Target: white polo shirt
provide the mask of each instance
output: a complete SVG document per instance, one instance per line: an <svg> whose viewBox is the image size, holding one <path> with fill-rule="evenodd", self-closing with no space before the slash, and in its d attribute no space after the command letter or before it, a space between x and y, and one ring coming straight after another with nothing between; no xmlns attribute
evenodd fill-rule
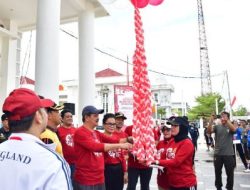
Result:
<svg viewBox="0 0 250 190"><path fill-rule="evenodd" d="M7 190L71 190L72 186L70 176L70 170L68 165L63 158L54 151L48 148L41 140L34 136L29 134L23 133L13 133L8 140L1 144L0 145L0 177L1 181L0 185L0 189Z"/></svg>

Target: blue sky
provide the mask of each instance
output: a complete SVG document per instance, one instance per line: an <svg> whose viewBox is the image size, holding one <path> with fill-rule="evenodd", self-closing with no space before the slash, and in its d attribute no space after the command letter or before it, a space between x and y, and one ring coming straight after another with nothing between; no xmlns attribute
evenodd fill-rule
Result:
<svg viewBox="0 0 250 190"><path fill-rule="evenodd" d="M151 6L141 9L141 13L145 32L145 44L148 67L150 69L168 74L188 76L200 76L199 43L197 13L197 0L164 0L162 5L155 7ZM236 96L237 98L235 106L243 105L250 109L250 97L247 93L247 85L250 81L249 68L250 58L249 54L250 50L250 26L249 22L250 14L249 8L250 6L250 0L203 0L203 8L205 20L211 75L221 73L226 70L228 71L231 97ZM135 48L135 40L133 13L133 8L128 0L103 0L105 7L109 10L111 15L108 17L96 19L95 28L95 47L121 58L125 60L128 55L130 62ZM78 78L77 66L78 52L77 47L78 43L77 40L61 32L61 49L60 64L62 65L60 69L60 80ZM175 88L175 92L172 100L177 101L185 100L194 106L194 97L200 95L200 79L185 79L170 77L162 77L169 83L173 84ZM96 51L95 56L95 62L96 71L109 67L125 74L126 72L126 65ZM212 87L214 92L219 92L227 99L228 92L224 77L221 75L216 77L212 77ZM77 25L74 23L63 25L62 28L78 36L77 31ZM28 76L33 77L34 73L31 65L28 72ZM155 78L159 78L159 74L152 77L152 84ZM29 32L24 37L28 42ZM73 71L69 73L69 68Z"/></svg>

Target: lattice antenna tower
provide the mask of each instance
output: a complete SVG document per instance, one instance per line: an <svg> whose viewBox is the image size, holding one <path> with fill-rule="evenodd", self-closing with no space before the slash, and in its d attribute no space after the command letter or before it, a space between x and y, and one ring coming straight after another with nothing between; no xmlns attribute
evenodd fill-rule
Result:
<svg viewBox="0 0 250 190"><path fill-rule="evenodd" d="M199 33L200 51L200 63L201 81L201 95L202 95L213 92L212 91L211 81L210 70L209 61L208 52L206 35L204 17L203 15L202 0L197 0L198 8L198 15Z"/></svg>

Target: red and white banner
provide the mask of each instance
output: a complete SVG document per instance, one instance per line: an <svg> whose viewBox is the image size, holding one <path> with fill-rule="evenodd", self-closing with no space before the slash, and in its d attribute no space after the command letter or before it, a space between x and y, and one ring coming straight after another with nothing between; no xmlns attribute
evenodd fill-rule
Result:
<svg viewBox="0 0 250 190"><path fill-rule="evenodd" d="M133 113L133 89L131 86L123 85L114 85L114 104L115 112L122 112L127 118L127 120L125 122L126 125L132 125Z"/></svg>

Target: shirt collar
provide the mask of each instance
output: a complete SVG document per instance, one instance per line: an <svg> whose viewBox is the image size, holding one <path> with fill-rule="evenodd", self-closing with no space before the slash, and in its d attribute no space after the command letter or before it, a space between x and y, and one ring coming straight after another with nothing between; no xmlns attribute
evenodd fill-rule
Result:
<svg viewBox="0 0 250 190"><path fill-rule="evenodd" d="M9 138L13 137L17 137L21 139L23 140L21 141L30 141L40 143L44 144L43 143L40 139L33 135L26 133L12 133Z"/></svg>

